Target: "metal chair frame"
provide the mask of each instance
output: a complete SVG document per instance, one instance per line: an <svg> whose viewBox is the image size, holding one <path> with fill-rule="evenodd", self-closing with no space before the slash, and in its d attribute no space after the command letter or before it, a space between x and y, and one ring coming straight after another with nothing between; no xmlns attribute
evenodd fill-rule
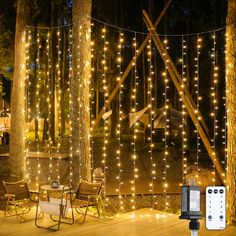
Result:
<svg viewBox="0 0 236 236"><path fill-rule="evenodd" d="M76 211L78 214L82 214L83 215L83 219L82 222L84 222L86 218L88 211L89 207L91 206L95 206L97 212L98 218L100 217L99 204L98 206L100 199L101 201L101 195L100 197L102 186L102 182L98 183L94 183L85 181L82 180L80 183L77 191L73 191L75 198L73 199L72 206ZM82 210L83 207L85 207L85 211Z"/></svg>
<svg viewBox="0 0 236 236"><path fill-rule="evenodd" d="M10 216L16 216L17 218L20 222L24 222L31 219L27 219L23 216L28 213L30 213L29 212L33 206L36 206L37 201L33 199L32 200L31 194L39 194L36 192L31 192L29 191L27 183L23 180L21 181L15 182L11 182L3 181L3 185L5 190L5 192L4 196L7 200L4 215L5 217ZM10 206L13 206L14 210L10 209ZM19 208L21 209L19 212Z"/></svg>

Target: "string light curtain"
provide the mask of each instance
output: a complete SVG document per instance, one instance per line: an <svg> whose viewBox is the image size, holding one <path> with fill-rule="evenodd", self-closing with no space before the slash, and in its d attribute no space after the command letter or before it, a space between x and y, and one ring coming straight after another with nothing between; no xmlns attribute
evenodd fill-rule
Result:
<svg viewBox="0 0 236 236"><path fill-rule="evenodd" d="M156 177L156 166L153 158L155 154L153 151L154 146L153 135L154 104L153 83L154 72L152 59L152 44L149 40L148 51L149 62L145 65L148 69L147 94L150 116L150 120L149 127L151 130L149 137L150 145L148 149L151 168L151 182L149 182L149 190L152 196L152 202L154 202L154 184ZM167 73L167 68L166 66L163 75L165 89L164 94L164 110L163 115L165 116L164 151L163 191L165 195L165 210L168 210L168 196L167 192L168 184L169 152L168 139L170 135L170 116L169 79ZM123 184L122 173L123 170L121 160L122 155L121 151L123 145L121 141L121 136L123 113L122 101L123 93L123 85L119 89L119 108L119 121L117 127L117 141L118 145L116 149L116 161L118 169L117 179L118 185L115 190L119 197L119 206L121 210L124 207L121 188ZM104 24L100 39L95 39L103 41L102 60L100 61L102 66L102 78L104 98L104 103L106 103L108 98L108 52L109 44L107 38L107 29L114 27ZM46 29L47 33L46 38L46 92L45 94L46 98L48 113L47 121L50 127L50 113L52 108L51 103L51 96L52 92L50 86L51 73L50 71L52 66L51 57L52 57L50 45L51 41L50 29ZM136 209L136 190L138 174L137 151L137 122L134 126L134 131L132 135L133 148L132 153L133 172L132 189L132 197L133 201L131 203L132 209ZM183 174L182 179L184 180L186 172L187 162L185 149L187 148L186 125L186 110L182 103L182 154ZM124 33L126 29L123 30L119 28L119 39L117 56L118 76L117 81L119 81L122 74L122 66L123 59L127 45L124 41ZM108 143L109 127L107 118L104 122L102 163L105 177L105 194L106 192L106 183L107 163ZM136 112L138 107L137 92L138 80L137 63L133 63L133 84L131 93L132 107L132 112ZM183 81L181 85L184 88L187 82L186 74L187 60L187 44L185 40L185 35L177 36L182 38L182 77ZM56 68L57 74L57 82L60 83L61 77L61 70L60 66L62 53L60 48L62 47L61 34L61 29L58 28L57 35L57 64ZM198 97L196 101L198 110L201 99L199 93L199 80L196 80L199 76L199 66L200 60L199 58L195 62L196 67L195 70L195 82L196 93ZM58 120L58 138L61 128L61 115L62 111L59 104L61 97L60 87L57 83L57 103ZM72 75L72 55L71 51L72 47L72 33L70 29L69 38L69 47L67 51L69 60L69 82ZM132 49L136 58L137 50L137 34L147 34L139 31L134 33L133 45ZM49 150L49 175L48 180L50 180L54 169L52 162L52 156ZM69 173L70 177L70 183L72 183L72 178L73 174L72 167L72 146L70 141L70 169ZM199 170L198 161L200 149L199 146L200 138L198 135L197 140L197 160L196 158L197 171ZM42 77L38 73L38 77L36 89L36 95L39 99L40 88L38 86ZM59 158L56 166L57 178L61 178L59 171L60 167L60 160ZM38 98L37 112L38 114L36 119L40 119L40 101ZM71 107L71 84L68 84L69 90L69 107ZM201 42L197 40L197 58L201 48ZM49 139L48 150L50 149L51 141L50 132L47 130ZM40 50L38 50L37 62L40 66ZM166 52L168 49L167 37L164 41ZM57 152L61 156L60 145L58 141ZM42 167L38 164L38 173L39 175ZM71 121L70 121L70 140L72 132ZM80 64L79 59L81 55L78 55L78 67ZM93 120L92 108L91 110L91 117ZM70 111L67 118L70 120ZM80 118L80 113L78 113L78 121ZM92 44L92 50L96 46ZM39 150L39 139L37 149ZM37 40L38 45L42 44ZM95 164L92 162L92 169ZM40 40L40 35L36 37ZM227 122L225 118L225 127ZM91 150L91 155L93 154L93 150ZM196 37L200 38L200 34ZM28 91L26 93L29 98ZM91 107L95 104L91 103ZM81 33L84 31L81 28ZM166 59L166 64L169 63ZM27 104L28 108L31 105ZM198 178L198 172L196 177Z"/></svg>

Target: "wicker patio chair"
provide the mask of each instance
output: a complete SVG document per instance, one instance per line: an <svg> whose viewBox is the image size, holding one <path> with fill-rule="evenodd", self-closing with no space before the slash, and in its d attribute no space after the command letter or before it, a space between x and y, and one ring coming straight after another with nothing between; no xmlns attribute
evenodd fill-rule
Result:
<svg viewBox="0 0 236 236"><path fill-rule="evenodd" d="M36 206L37 200L37 199L34 200L31 195L29 191L28 186L26 182L22 180L23 181L13 182L9 182L3 181L3 184L5 191L4 197L7 199L4 215L5 216L16 216L18 221L23 222L27 220L29 220L24 217L24 215L28 213L33 206ZM35 195L38 192L34 192Z"/></svg>
<svg viewBox="0 0 236 236"><path fill-rule="evenodd" d="M100 193L101 195L102 182L98 183L94 183L88 182L82 180L80 183L77 191L74 191L75 195L75 197L72 203L72 206L80 215L82 212L83 216L83 222L85 221L88 211L89 207L94 205L97 211L97 215L98 219L100 217L99 204L99 200L101 200L101 198ZM85 209L83 212L82 208L86 208Z"/></svg>

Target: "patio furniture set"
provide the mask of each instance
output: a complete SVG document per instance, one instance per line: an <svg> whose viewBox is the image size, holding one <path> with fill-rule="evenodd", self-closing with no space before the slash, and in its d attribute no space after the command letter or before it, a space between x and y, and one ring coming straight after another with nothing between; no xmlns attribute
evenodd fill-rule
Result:
<svg viewBox="0 0 236 236"><path fill-rule="evenodd" d="M96 214L92 215L100 218L99 204L102 203L101 195L102 191L102 181L98 182L87 182L82 180L79 185L78 189L74 190L68 185L60 185L58 181L53 181L49 184L41 185L37 191L30 191L28 185L25 181L13 182L7 182L3 181L3 185L5 189L6 206L5 209L4 216L16 216L19 222L24 222L28 220L26 216L32 208L36 209L34 220L35 225L39 228L44 228L55 231L59 230L61 223L72 224L79 221L82 217L82 222L84 222L88 213L89 207L92 206L96 208ZM48 226L43 219L45 215L49 216L51 224ZM76 220L74 212L80 215Z"/></svg>

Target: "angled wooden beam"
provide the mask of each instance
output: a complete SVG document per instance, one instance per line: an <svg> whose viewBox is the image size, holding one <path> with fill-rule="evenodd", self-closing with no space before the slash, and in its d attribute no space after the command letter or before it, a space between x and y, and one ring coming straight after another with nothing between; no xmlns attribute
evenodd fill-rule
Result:
<svg viewBox="0 0 236 236"><path fill-rule="evenodd" d="M207 133L205 129L204 128L206 125L202 116L199 117L199 112L197 112L196 105L191 96L189 92L187 87L181 87L182 83L182 79L171 58L165 49L165 48L161 40L156 32L155 28L149 17L145 11L143 11L144 19L145 22L147 26L149 32L164 62L172 80L173 80L175 86L180 95L187 110L193 122L210 157L215 166L220 178L223 184L225 182L224 173L223 169L219 161L219 159L217 155L214 150L213 150ZM206 128L208 131L207 127Z"/></svg>
<svg viewBox="0 0 236 236"><path fill-rule="evenodd" d="M92 131L93 133L98 124L106 110L109 106L111 102L118 92L120 87L123 83L132 69L134 64L135 64L141 54L143 50L147 44L150 38L150 32L146 37L141 45L137 50L136 57L133 57L125 70L122 75L119 81L116 85L112 92L109 96L107 100L96 118L92 123ZM170 5L171 1L172 0L169 0L165 6L161 13L154 24L155 29L160 22Z"/></svg>

